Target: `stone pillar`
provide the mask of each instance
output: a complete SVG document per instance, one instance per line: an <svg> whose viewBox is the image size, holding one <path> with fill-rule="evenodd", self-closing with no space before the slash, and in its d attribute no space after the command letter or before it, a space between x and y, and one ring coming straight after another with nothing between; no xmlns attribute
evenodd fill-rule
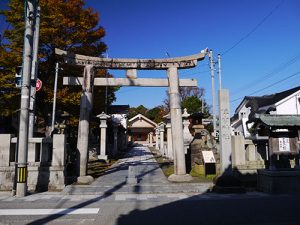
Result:
<svg viewBox="0 0 300 225"><path fill-rule="evenodd" d="M29 166L33 166L35 163L36 148L37 146L36 147L36 142L32 141L35 139L31 138L27 138L29 139L28 142L28 154L27 158L28 156L27 161Z"/></svg>
<svg viewBox="0 0 300 225"><path fill-rule="evenodd" d="M153 145L153 132L150 132L149 135L149 146L152 147Z"/></svg>
<svg viewBox="0 0 300 225"><path fill-rule="evenodd" d="M90 114L92 109L93 81L94 80L93 67L92 65L86 65L84 69L83 81L82 86L82 91L80 103L80 119L78 129L78 135L77 146L79 158L79 176L86 176L87 174L88 151L89 129L89 124Z"/></svg>
<svg viewBox="0 0 300 225"><path fill-rule="evenodd" d="M221 169L221 173L230 173L232 172L231 159L230 161L231 153L231 136L230 115L229 95L229 91L227 89L222 89L224 90L219 90L219 127L220 149L220 155Z"/></svg>
<svg viewBox="0 0 300 225"><path fill-rule="evenodd" d="M65 162L66 158L65 159L66 153L66 138L64 134L54 134L53 137L53 144L52 161L51 166L65 166Z"/></svg>
<svg viewBox="0 0 300 225"><path fill-rule="evenodd" d="M172 148L172 137L171 128L171 124L169 121L166 125L167 133L167 158L172 159L174 159L174 156Z"/></svg>
<svg viewBox="0 0 300 225"><path fill-rule="evenodd" d="M13 135L11 134L0 134L0 167L9 167L10 165L10 154L12 153L11 150L10 145L11 147L11 140L13 137Z"/></svg>
<svg viewBox="0 0 300 225"><path fill-rule="evenodd" d="M113 143L113 150L112 155L116 155L118 151L118 124L114 124L113 127L114 142Z"/></svg>
<svg viewBox="0 0 300 225"><path fill-rule="evenodd" d="M171 121L172 137L172 141L175 158L176 163L174 166L174 174L170 175L168 179L171 181L175 181L179 182L184 181L189 181L193 178L188 174L186 174L186 167L184 150L183 131L182 115L181 108L181 100L179 90L179 83L178 72L176 67L171 67L166 71L168 72L169 88L169 95L170 111Z"/></svg>
<svg viewBox="0 0 300 225"><path fill-rule="evenodd" d="M240 165L244 165L246 164L245 153L245 141L243 136L239 135L237 136L232 136L231 139L232 157L232 166L234 167Z"/></svg>
<svg viewBox="0 0 300 225"><path fill-rule="evenodd" d="M159 127L155 128L155 133L156 143L155 147L157 151L159 148L159 128L157 128Z"/></svg>
<svg viewBox="0 0 300 225"><path fill-rule="evenodd" d="M187 113L187 109L185 107L184 112L182 116L183 118L183 130L184 146L185 154L187 154L187 150L189 147L189 146L193 139L193 137L189 130L189 127L190 123L188 119L188 117L191 115Z"/></svg>
<svg viewBox="0 0 300 225"><path fill-rule="evenodd" d="M160 140L160 146L159 144L160 151L162 155L165 155L164 148L164 129L165 123L162 122L158 124L159 128Z"/></svg>
<svg viewBox="0 0 300 225"><path fill-rule="evenodd" d="M252 143L247 145L246 150L246 157L247 161L256 161L256 148L255 143L254 145L252 141L251 141Z"/></svg>
<svg viewBox="0 0 300 225"><path fill-rule="evenodd" d="M100 130L100 141L99 145L100 149L100 155L98 155L98 159L105 160L107 160L106 147L106 135L107 123L107 119L111 117L109 116L103 112L100 114L96 116L100 119L100 126L99 124Z"/></svg>

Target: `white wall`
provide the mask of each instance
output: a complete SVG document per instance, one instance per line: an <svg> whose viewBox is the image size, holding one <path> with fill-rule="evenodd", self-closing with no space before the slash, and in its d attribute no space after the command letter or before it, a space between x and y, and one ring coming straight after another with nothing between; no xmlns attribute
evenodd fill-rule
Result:
<svg viewBox="0 0 300 225"><path fill-rule="evenodd" d="M285 101L279 103L276 107L276 112L273 112L279 115L299 115L300 113L300 105L299 101L300 97L300 94L298 94L286 99L285 100Z"/></svg>
<svg viewBox="0 0 300 225"><path fill-rule="evenodd" d="M242 120L244 118L247 122L248 118L248 117L250 113L250 107L246 108L246 103L245 103L238 112L239 119L237 120ZM233 127L233 134L234 132L238 132L241 134L239 135L244 135L243 123L239 123L239 125Z"/></svg>

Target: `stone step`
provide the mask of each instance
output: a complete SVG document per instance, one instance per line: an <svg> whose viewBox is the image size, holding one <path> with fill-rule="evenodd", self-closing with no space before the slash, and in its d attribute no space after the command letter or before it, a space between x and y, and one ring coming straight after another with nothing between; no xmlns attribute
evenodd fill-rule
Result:
<svg viewBox="0 0 300 225"><path fill-rule="evenodd" d="M67 195L79 195L77 194L88 195L92 194L101 195L110 195L116 193L144 194L172 193L202 193L209 192L214 184L212 183L189 183L183 184L185 183L177 184L166 184L138 185L140 184L134 185L128 185L124 182L114 186L103 186L71 185L66 187L62 192L62 194Z"/></svg>

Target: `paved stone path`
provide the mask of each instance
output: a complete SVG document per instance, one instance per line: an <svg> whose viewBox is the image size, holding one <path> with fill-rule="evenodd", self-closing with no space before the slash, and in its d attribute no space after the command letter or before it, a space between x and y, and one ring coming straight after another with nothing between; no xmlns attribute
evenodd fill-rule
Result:
<svg viewBox="0 0 300 225"><path fill-rule="evenodd" d="M136 146L131 149L125 157L126 158L121 159L90 185L71 185L66 187L63 192L65 195L80 194L84 195L91 194L100 194L109 195L115 193L143 194L164 193L205 193L212 185L212 183L170 183L165 176L159 166L149 148L144 146ZM126 183L126 178L128 175L128 169L130 165L135 168L138 183L134 185Z"/></svg>

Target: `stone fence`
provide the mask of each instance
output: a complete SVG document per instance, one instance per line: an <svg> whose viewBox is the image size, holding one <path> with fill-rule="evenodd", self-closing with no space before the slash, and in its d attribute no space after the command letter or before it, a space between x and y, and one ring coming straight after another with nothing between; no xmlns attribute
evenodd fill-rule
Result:
<svg viewBox="0 0 300 225"><path fill-rule="evenodd" d="M61 134L54 134L53 138L29 138L28 145L28 176L27 183L29 192L30 191L61 190L65 185L65 180L64 173L65 175L66 143L65 135ZM0 190L12 190L14 185L17 153L16 151L17 147L17 138L10 134L0 134Z"/></svg>
<svg viewBox="0 0 300 225"><path fill-rule="evenodd" d="M265 167L265 161L267 161L268 160L267 155L267 143L263 141L255 141L247 139L240 135L236 136L232 136L231 139L232 155L232 168L243 174L249 173L250 174L257 173L257 169L264 169Z"/></svg>

